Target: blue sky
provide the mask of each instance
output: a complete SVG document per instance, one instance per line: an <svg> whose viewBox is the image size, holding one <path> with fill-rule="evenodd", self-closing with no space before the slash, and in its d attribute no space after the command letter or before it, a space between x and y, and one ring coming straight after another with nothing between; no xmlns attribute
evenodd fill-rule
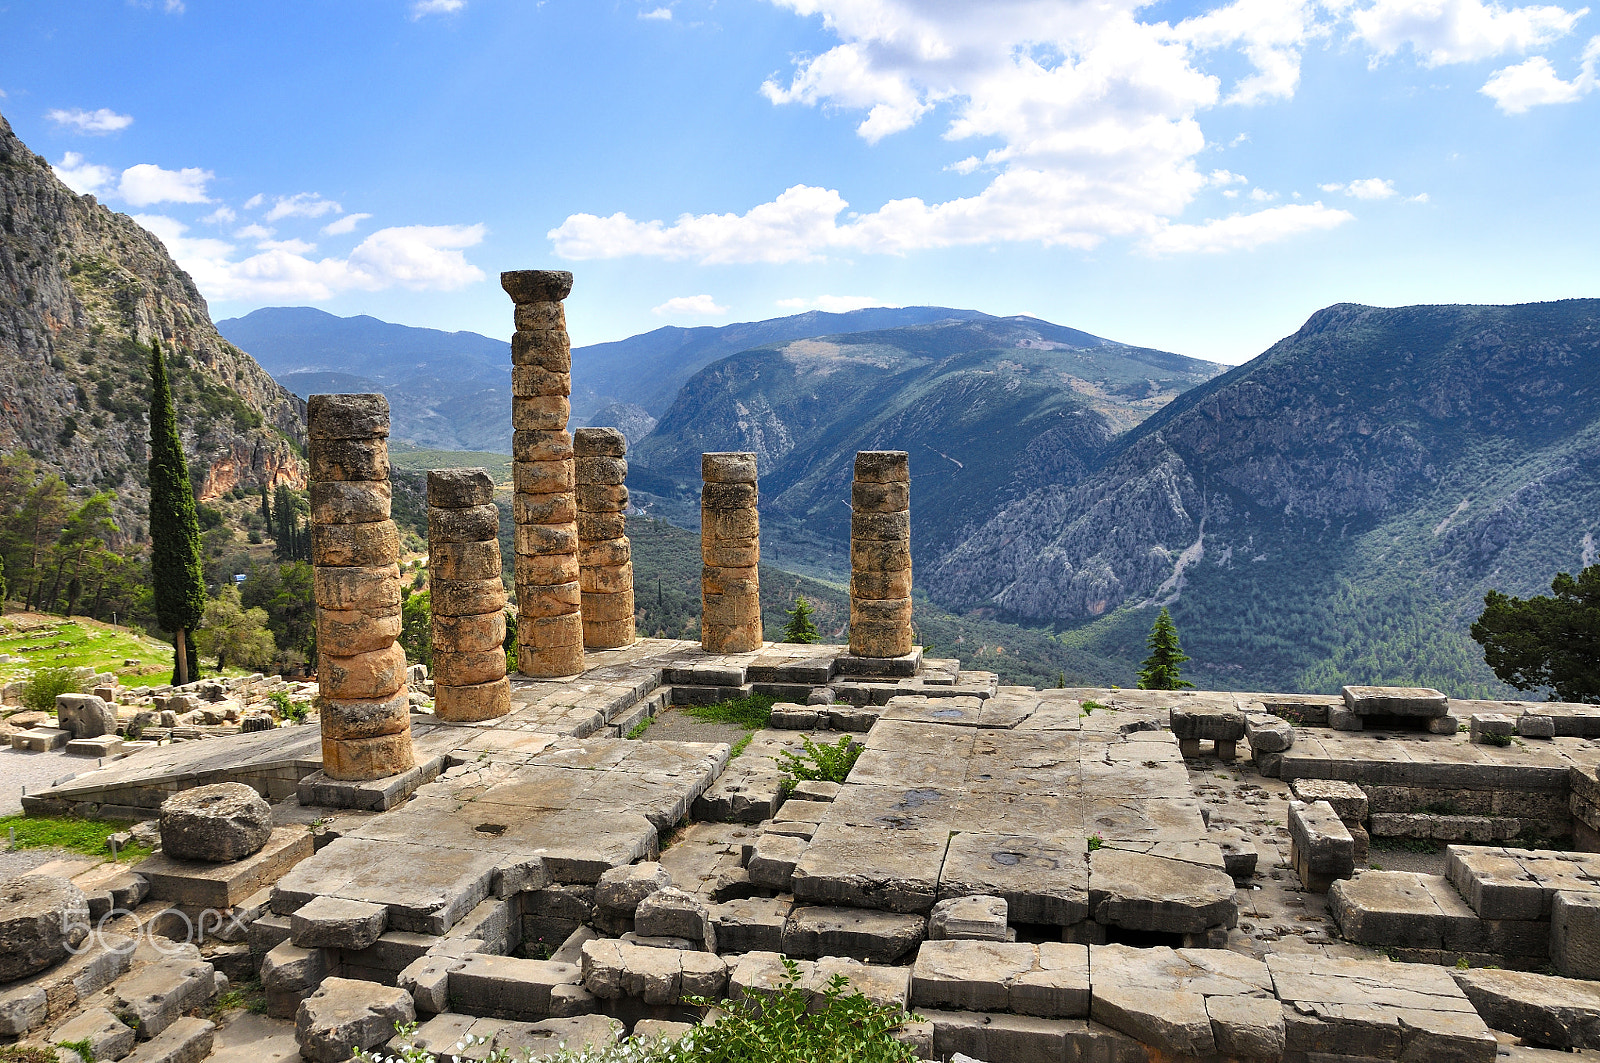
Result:
<svg viewBox="0 0 1600 1063"><path fill-rule="evenodd" d="M248 4L212 0L0 2L0 113L71 185L141 219L194 276L218 320L267 305L308 305L417 325L509 336L512 308L496 282L502 268L570 268L578 276L567 310L575 345L660 327L759 319L816 307L933 304L1034 315L1123 341L1236 363L1255 355L1328 303L1513 302L1600 294L1600 15L1574 3L1507 5L1470 0L1221 0L1211 3L1063 0L358 0Z"/></svg>

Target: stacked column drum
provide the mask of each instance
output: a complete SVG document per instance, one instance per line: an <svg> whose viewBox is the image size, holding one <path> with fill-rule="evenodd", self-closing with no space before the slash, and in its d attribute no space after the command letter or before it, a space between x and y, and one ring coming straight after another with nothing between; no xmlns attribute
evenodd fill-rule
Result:
<svg viewBox="0 0 1600 1063"><path fill-rule="evenodd" d="M404 649L395 642L402 628L398 530L390 519L391 494L387 448L390 409L383 395L312 395L308 403L311 479L310 485L314 587L318 628L318 669L323 770L332 779L356 781L389 777L414 767Z"/></svg>
<svg viewBox="0 0 1600 1063"><path fill-rule="evenodd" d="M518 670L527 677L546 678L578 674L584 666L573 448L567 427L570 410L571 351L561 302L571 290L572 276L569 272L528 270L502 273L502 286L516 305L512 346L513 376L515 580L518 609Z"/></svg>
<svg viewBox="0 0 1600 1063"><path fill-rule="evenodd" d="M906 451L865 451L857 453L852 491L850 653L859 657L888 658L909 655L913 646L909 504L909 460Z"/></svg>
<svg viewBox="0 0 1600 1063"><path fill-rule="evenodd" d="M628 499L625 437L616 428L580 428L574 433L575 473L583 645L589 649L608 649L632 645L635 640L635 608L630 544L626 534L625 515Z"/></svg>
<svg viewBox="0 0 1600 1063"><path fill-rule="evenodd" d="M484 468L431 471L428 476L429 559L436 717L445 721L474 722L505 716L510 710L510 693L506 670L506 600L498 538L499 512L493 501L493 482Z"/></svg>
<svg viewBox="0 0 1600 1063"><path fill-rule="evenodd" d="M759 527L756 455L752 453L703 453L702 534L703 567L702 578L702 648L710 653L743 653L761 648L763 637L759 595Z"/></svg>

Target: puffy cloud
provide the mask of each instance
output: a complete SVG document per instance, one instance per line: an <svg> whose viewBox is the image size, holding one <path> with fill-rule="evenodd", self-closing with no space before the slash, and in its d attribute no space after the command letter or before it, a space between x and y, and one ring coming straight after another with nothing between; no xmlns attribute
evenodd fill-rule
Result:
<svg viewBox="0 0 1600 1063"><path fill-rule="evenodd" d="M883 307L891 305L870 296L838 296L825 294L812 297L801 297L778 300L776 305L784 309L807 310L814 309L829 313L847 313L851 311L872 307Z"/></svg>
<svg viewBox="0 0 1600 1063"><path fill-rule="evenodd" d="M266 202L266 197L263 193L259 193L249 198L243 205L244 209L251 210L257 209Z"/></svg>
<svg viewBox="0 0 1600 1063"><path fill-rule="evenodd" d="M77 132L95 135L101 135L119 131L131 125L133 121L132 116L117 113L107 108L102 108L92 111L77 109L52 109L46 113L46 118L59 126L72 129Z"/></svg>
<svg viewBox="0 0 1600 1063"><path fill-rule="evenodd" d="M458 13L466 7L466 0L417 0L411 6L410 11L411 19L416 20L431 15L452 15Z"/></svg>
<svg viewBox="0 0 1600 1063"><path fill-rule="evenodd" d="M116 175L112 168L88 163L81 153L67 151L60 162L53 165L52 169L56 176L71 189L81 195L99 193L108 188Z"/></svg>
<svg viewBox="0 0 1600 1063"><path fill-rule="evenodd" d="M371 213L353 213L344 216L322 227L321 232L325 235L339 235L351 233L359 223L371 217Z"/></svg>
<svg viewBox="0 0 1600 1063"><path fill-rule="evenodd" d="M214 176L213 172L195 168L186 168L179 170L167 170L153 164L138 164L123 171L118 188L118 195L132 206L141 207L163 202L190 203L208 203L205 186Z"/></svg>
<svg viewBox="0 0 1600 1063"><path fill-rule="evenodd" d="M648 11L641 10L637 16L640 20L649 20L670 21L673 16L672 10L668 7L658 7Z"/></svg>
<svg viewBox="0 0 1600 1063"><path fill-rule="evenodd" d="M485 274L466 260L461 250L479 244L487 232L482 223L472 225L410 226L386 228L373 233L352 251L348 260L351 268L364 277L366 284L375 288L397 286L415 290L454 290L483 279Z"/></svg>
<svg viewBox="0 0 1600 1063"><path fill-rule="evenodd" d="M675 297L653 308L651 312L656 315L677 317L688 316L720 316L728 313L728 307L717 304L712 296L708 294Z"/></svg>
<svg viewBox="0 0 1600 1063"><path fill-rule="evenodd" d="M1497 108L1505 114L1513 115L1524 113L1532 107L1575 102L1596 89L1597 68L1600 64L1600 35L1590 40L1583 54L1580 74L1570 82L1560 78L1554 67L1545 57L1537 56L1518 64L1495 71L1479 91L1494 100Z"/></svg>
<svg viewBox="0 0 1600 1063"><path fill-rule="evenodd" d="M1377 0L1369 6L1349 11L1355 37L1374 49L1374 63L1409 46L1426 66L1479 61L1510 53L1523 53L1546 46L1569 33L1588 8L1571 11L1552 5L1508 7L1476 0Z"/></svg>
<svg viewBox="0 0 1600 1063"><path fill-rule="evenodd" d="M1227 218L1210 220L1202 224L1179 224L1167 226L1145 240L1147 250L1159 254L1204 252L1213 253L1248 249L1304 233L1331 229L1352 220L1354 216L1344 210L1329 208L1318 202L1313 204L1291 204Z"/></svg>
<svg viewBox="0 0 1600 1063"><path fill-rule="evenodd" d="M199 220L212 224L229 224L237 220L237 213L225 205L217 208L209 214Z"/></svg>
<svg viewBox="0 0 1600 1063"><path fill-rule="evenodd" d="M233 234L237 239L258 240L266 240L275 235L275 229L256 223L251 223L237 230Z"/></svg>
<svg viewBox="0 0 1600 1063"><path fill-rule="evenodd" d="M1319 184L1319 188L1323 191L1331 193L1343 193L1348 196L1366 200L1374 200L1390 198L1398 193L1392 180L1376 178L1367 178L1344 183L1335 182Z"/></svg>
<svg viewBox="0 0 1600 1063"><path fill-rule="evenodd" d="M266 214L266 220L270 222L280 220L286 217L299 217L316 218L331 213L342 213L342 208L338 202L324 199L317 193L301 193L286 197L277 197L274 204Z"/></svg>
<svg viewBox="0 0 1600 1063"><path fill-rule="evenodd" d="M1223 102L1247 106L1292 97L1299 83L1301 51L1308 41L1326 31L1316 23L1313 4L1305 0L1237 0L1224 6L1181 22L1173 30L1173 38L1197 50L1238 49L1256 71L1238 82Z"/></svg>

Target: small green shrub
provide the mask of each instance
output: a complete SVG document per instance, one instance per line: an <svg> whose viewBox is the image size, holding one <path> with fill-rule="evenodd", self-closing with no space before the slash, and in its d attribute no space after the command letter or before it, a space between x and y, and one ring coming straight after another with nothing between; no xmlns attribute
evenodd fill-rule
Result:
<svg viewBox="0 0 1600 1063"><path fill-rule="evenodd" d="M1512 740L1511 736L1492 734L1485 734L1480 736L1481 744L1490 745L1500 747L1508 747L1512 744Z"/></svg>
<svg viewBox="0 0 1600 1063"><path fill-rule="evenodd" d="M0 1046L0 1063L59 1063L60 1055L52 1048L43 1046L23 1045L13 1045Z"/></svg>
<svg viewBox="0 0 1600 1063"><path fill-rule="evenodd" d="M791 783L803 780L843 783L865 747L845 735L835 744L818 744L808 736L803 736L803 753L798 755L787 749L773 756Z"/></svg>
<svg viewBox="0 0 1600 1063"><path fill-rule="evenodd" d="M1102 837L1097 834L1088 836L1087 841L1087 849L1091 852L1101 849L1104 845L1104 841Z"/></svg>
<svg viewBox="0 0 1600 1063"><path fill-rule="evenodd" d="M307 719L309 711L306 702L293 702L286 691L277 691L268 695L268 700L272 704L280 719L288 720L296 724L303 724Z"/></svg>
<svg viewBox="0 0 1600 1063"><path fill-rule="evenodd" d="M23 705L28 709L39 712L55 712L56 698L59 694L82 693L82 684L68 669L53 667L37 669L25 686L20 698Z"/></svg>

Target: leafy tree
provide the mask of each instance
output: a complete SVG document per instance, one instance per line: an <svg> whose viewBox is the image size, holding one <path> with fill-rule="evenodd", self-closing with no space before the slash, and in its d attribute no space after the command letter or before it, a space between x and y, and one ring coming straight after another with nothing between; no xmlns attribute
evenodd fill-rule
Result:
<svg viewBox="0 0 1600 1063"><path fill-rule="evenodd" d="M785 626L780 641L786 643L813 644L820 642L821 637L813 621L814 609L804 596L798 596L792 609L787 611L788 621Z"/></svg>
<svg viewBox="0 0 1600 1063"><path fill-rule="evenodd" d="M202 625L194 638L199 652L216 658L218 670L229 664L263 670L271 668L278 648L267 626L267 614L262 608L244 608L236 584L227 583L205 609Z"/></svg>
<svg viewBox="0 0 1600 1063"><path fill-rule="evenodd" d="M1180 665L1190 659L1180 648L1177 629L1167 609L1163 605L1146 640L1150 654L1143 662L1139 672L1138 688L1156 690L1174 690L1193 687L1193 683L1182 679L1180 675Z"/></svg>
<svg viewBox="0 0 1600 1063"><path fill-rule="evenodd" d="M398 640L403 648L409 661L432 666L433 641L431 619L431 594L428 590L409 594L402 604L402 629Z"/></svg>
<svg viewBox="0 0 1600 1063"><path fill-rule="evenodd" d="M203 583L199 542L200 536L193 492L179 436L166 369L158 343L152 341L150 349L151 390L149 479L150 495L150 534L152 542L152 581L157 619L163 629L174 632L175 657L174 682L177 686L190 682L189 634L204 614L207 599Z"/></svg>
<svg viewBox="0 0 1600 1063"><path fill-rule="evenodd" d="M59 694L82 692L82 684L68 669L51 667L36 670L26 683L20 697L21 702L26 708L39 712L55 712L56 698Z"/></svg>
<svg viewBox="0 0 1600 1063"><path fill-rule="evenodd" d="M282 565L266 564L252 566L242 587L241 600L245 608L261 608L266 612L268 625L280 650L277 663L282 670L303 664L315 656L316 628L312 567L304 562L291 562Z"/></svg>
<svg viewBox="0 0 1600 1063"><path fill-rule="evenodd" d="M1577 577L1560 572L1551 583L1552 596L1538 596L1523 600L1492 590L1485 595L1485 610L1470 628L1470 636L1483 646L1485 660L1501 680L1521 690L1550 689L1560 701L1600 702L1600 563L1583 568Z"/></svg>
<svg viewBox="0 0 1600 1063"><path fill-rule="evenodd" d="M59 599L60 584L69 559L73 566L72 582L80 587L86 551L92 556L105 550L120 532L112 517L111 492L98 492L84 501L66 522L56 546L58 562L54 585L45 604L52 608ZM78 594L69 589L66 615L72 615Z"/></svg>

